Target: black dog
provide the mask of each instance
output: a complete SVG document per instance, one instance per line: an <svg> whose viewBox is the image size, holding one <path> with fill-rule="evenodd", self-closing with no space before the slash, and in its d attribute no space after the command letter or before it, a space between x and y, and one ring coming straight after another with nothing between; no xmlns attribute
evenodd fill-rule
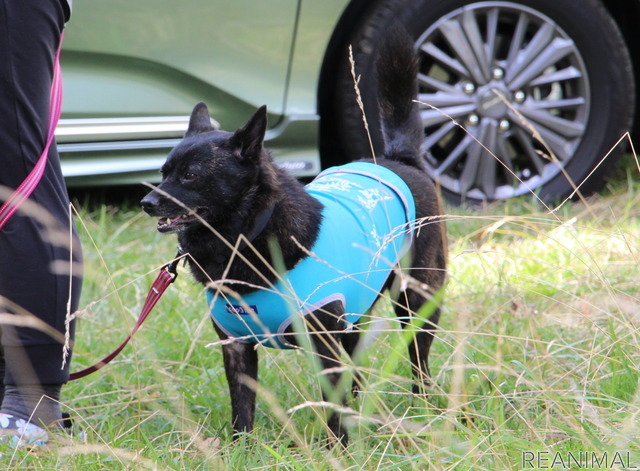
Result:
<svg viewBox="0 0 640 471"><path fill-rule="evenodd" d="M200 103L194 108L185 138L170 154L162 169L163 182L140 202L148 214L159 218L159 232L176 232L183 250L190 254L190 268L196 280L206 286L216 332L223 339L232 339L222 347L232 406L234 433L251 431L254 421L258 361L255 343L284 348L302 344L297 332L306 329L324 369L339 366L340 344L352 355L358 340L357 320L386 288L399 292L395 310L405 326L426 302L444 285L446 260L444 227L436 189L423 169L420 152L423 130L414 99L417 93L417 59L408 36L394 33L381 49L378 62L379 101L385 146L384 156L330 169L306 188L274 163L263 143L266 127L266 107L261 107L244 127L233 133L212 129L206 105ZM428 355L440 311L436 307L428 319L417 322L417 333L407 349L420 386L428 383ZM329 418L329 430L345 444L348 436L337 413ZM335 388L341 374L331 369L326 374ZM402 271L396 266L410 243L410 250ZM381 209L385 223L373 217ZM330 234L332 227L340 234ZM349 268L351 262L360 268Z"/></svg>

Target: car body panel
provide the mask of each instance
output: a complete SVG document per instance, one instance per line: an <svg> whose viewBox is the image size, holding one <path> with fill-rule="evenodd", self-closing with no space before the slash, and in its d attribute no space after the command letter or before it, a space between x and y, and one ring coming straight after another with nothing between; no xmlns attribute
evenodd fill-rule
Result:
<svg viewBox="0 0 640 471"><path fill-rule="evenodd" d="M317 85L326 48L334 28L348 1L336 0L317 2L310 0L271 0L267 2L204 0L175 1L167 0L109 0L86 0L75 5L65 36L62 58L65 92L62 117L56 134L65 177L71 186L158 181L157 171L168 152L184 134L190 111L198 101L206 101L214 119L225 129L233 130L242 125L255 109L265 103L268 107L270 127L266 142L277 160L299 176L314 175L320 170L318 147Z"/></svg>

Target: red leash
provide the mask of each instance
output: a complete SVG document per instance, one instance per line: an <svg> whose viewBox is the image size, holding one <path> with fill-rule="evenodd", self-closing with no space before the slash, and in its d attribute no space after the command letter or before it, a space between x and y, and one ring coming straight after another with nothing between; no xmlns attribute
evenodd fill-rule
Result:
<svg viewBox="0 0 640 471"><path fill-rule="evenodd" d="M124 348L129 342L133 336L142 325L157 302L170 284L174 282L177 277L177 265L184 256L183 249L179 248L178 253L173 261L162 268L159 274L148 293L140 314L137 321L128 337L115 350L100 361L89 367L79 371L70 374L70 381L77 380L97 371L113 360Z"/></svg>

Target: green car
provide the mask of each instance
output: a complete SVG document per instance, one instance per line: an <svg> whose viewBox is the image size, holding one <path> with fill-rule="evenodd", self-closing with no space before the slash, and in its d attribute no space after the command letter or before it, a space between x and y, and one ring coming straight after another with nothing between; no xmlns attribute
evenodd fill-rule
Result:
<svg viewBox="0 0 640 471"><path fill-rule="evenodd" d="M420 60L419 99L425 131L423 148L425 167L451 202L479 203L533 193L550 202L571 195L578 186L583 194L599 190L625 148L619 140L632 126L636 104L634 74L640 62L627 45L637 43L635 23L640 17L640 0L351 0L135 0L85 0L77 2L65 35L62 63L65 87L63 117L56 133L65 176L70 186L109 185L159 181L158 168L185 131L190 110L199 101L207 102L215 125L234 131L263 103L270 110L267 143L277 162L299 177L311 177L326 167L369 155L381 146L376 107L374 61L378 44L392 23L401 22L414 37ZM349 45L371 139L364 130L362 111L355 96Z"/></svg>

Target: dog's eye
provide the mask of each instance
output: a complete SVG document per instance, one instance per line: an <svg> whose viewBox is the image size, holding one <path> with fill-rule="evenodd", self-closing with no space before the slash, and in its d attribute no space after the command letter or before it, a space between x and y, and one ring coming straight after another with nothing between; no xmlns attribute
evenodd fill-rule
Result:
<svg viewBox="0 0 640 471"><path fill-rule="evenodd" d="M186 172L183 177L183 180L186 181L192 181L196 179L196 174L192 172Z"/></svg>

